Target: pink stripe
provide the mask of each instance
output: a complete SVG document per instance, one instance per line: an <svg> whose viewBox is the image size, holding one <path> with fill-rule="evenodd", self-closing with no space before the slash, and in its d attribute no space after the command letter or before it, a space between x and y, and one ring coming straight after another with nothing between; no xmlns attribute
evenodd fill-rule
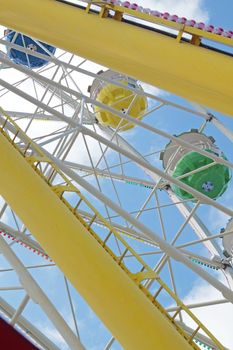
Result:
<svg viewBox="0 0 233 350"><path fill-rule="evenodd" d="M162 13L158 11L149 9L150 8L144 8L135 3L130 3L129 1L125 1L121 3L121 1L117 0L104 0L108 3L111 3L115 5L119 4L120 5L126 8L141 12L148 14L152 16L163 18L163 19L183 24L185 24L188 26L194 27L209 32L216 33L214 34L225 36L223 37L233 38L233 31L229 30L230 31L227 31L220 27L216 27L216 28L212 25L205 25L203 22L197 23L194 19L188 20L184 17L180 17L176 15L170 15L168 12Z"/></svg>

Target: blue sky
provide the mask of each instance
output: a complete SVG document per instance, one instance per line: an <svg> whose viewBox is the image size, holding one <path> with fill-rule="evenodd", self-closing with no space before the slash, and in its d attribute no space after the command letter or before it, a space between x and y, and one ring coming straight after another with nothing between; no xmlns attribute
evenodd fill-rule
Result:
<svg viewBox="0 0 233 350"><path fill-rule="evenodd" d="M207 9L209 16L211 24L212 23L215 25L228 29L232 30L233 24L232 17L233 9L233 5L232 1L226 0L217 1L209 0L205 0L204 3L204 8Z"/></svg>

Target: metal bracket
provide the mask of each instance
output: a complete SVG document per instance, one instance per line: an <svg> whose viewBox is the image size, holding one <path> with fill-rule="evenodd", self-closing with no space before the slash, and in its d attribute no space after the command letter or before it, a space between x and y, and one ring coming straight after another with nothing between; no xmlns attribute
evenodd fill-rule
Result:
<svg viewBox="0 0 233 350"><path fill-rule="evenodd" d="M133 274L132 273L132 278L138 283L139 283L144 280L147 279L153 279L153 280L157 278L156 273L155 275L154 271L142 271L144 272L140 272Z"/></svg>

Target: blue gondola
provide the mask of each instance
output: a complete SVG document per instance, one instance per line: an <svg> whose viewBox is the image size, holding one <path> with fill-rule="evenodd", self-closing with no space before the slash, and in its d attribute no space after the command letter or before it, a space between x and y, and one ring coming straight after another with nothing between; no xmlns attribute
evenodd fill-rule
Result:
<svg viewBox="0 0 233 350"><path fill-rule="evenodd" d="M6 30L6 40L14 43L18 45L36 52L49 56L49 53L45 51L46 48L51 54L55 54L56 48L50 45L38 41L38 43L29 37L21 34L14 31ZM21 51L15 49L7 48L7 55L14 63L19 64L26 66L31 69L36 68L40 68L48 63L48 61L31 55L26 54ZM37 44L40 42L41 46Z"/></svg>

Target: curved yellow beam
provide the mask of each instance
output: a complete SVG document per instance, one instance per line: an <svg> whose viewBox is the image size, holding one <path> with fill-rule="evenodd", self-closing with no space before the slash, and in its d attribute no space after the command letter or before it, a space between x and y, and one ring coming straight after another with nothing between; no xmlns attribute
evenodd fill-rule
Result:
<svg viewBox="0 0 233 350"><path fill-rule="evenodd" d="M0 193L42 245L46 251L54 260L75 287L120 342L126 350L149 350L156 349L165 350L169 349L178 350L189 350L193 349L168 320L153 304L110 256L56 195L12 145L0 133L1 167L5 171L0 171Z"/></svg>
<svg viewBox="0 0 233 350"><path fill-rule="evenodd" d="M231 57L186 43L180 43L172 38L108 18L104 19L94 14L88 14L83 10L51 0L0 0L0 23L5 26L29 35L113 69L121 72L181 96L187 99L209 107L226 114L233 115L233 61Z"/></svg>

